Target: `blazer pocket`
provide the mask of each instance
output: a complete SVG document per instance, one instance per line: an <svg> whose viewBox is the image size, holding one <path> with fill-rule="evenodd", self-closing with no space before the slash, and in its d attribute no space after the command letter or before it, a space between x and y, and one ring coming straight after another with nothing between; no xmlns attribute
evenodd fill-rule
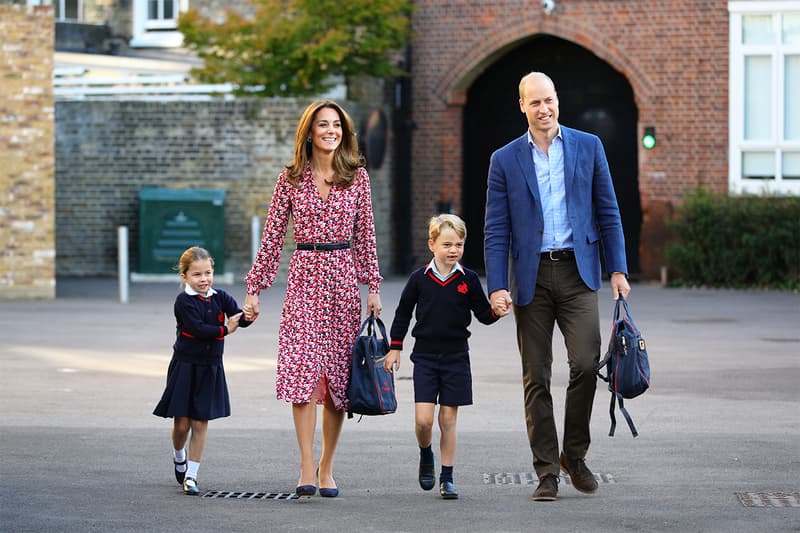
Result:
<svg viewBox="0 0 800 533"><path fill-rule="evenodd" d="M587 233L586 240L587 243L590 244L596 243L599 239L599 235L596 230L594 230Z"/></svg>

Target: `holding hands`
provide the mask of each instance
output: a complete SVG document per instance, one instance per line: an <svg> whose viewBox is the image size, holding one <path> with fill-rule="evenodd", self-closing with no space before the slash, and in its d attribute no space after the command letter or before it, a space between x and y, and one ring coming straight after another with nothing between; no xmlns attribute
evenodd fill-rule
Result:
<svg viewBox="0 0 800 533"><path fill-rule="evenodd" d="M226 325L228 330L229 335L236 331L239 326L239 321L243 313L240 312L232 316L228 317Z"/></svg>
<svg viewBox="0 0 800 533"><path fill-rule="evenodd" d="M254 321L258 318L259 312L259 296L255 295L247 294L245 300L243 307L242 307L245 318L248 321Z"/></svg>
<svg viewBox="0 0 800 533"><path fill-rule="evenodd" d="M499 317L504 317L510 312L512 303L513 303L509 292L504 289L503 289L492 292L490 296L490 301L493 312Z"/></svg>

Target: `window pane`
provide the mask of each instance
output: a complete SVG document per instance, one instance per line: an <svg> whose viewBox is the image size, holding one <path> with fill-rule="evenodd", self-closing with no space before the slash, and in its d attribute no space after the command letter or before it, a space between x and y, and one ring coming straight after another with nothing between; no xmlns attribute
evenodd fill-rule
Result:
<svg viewBox="0 0 800 533"><path fill-rule="evenodd" d="M800 55L785 55L785 85L783 98L784 100L784 140L800 140L800 98L797 96L800 95Z"/></svg>
<svg viewBox="0 0 800 533"><path fill-rule="evenodd" d="M783 179L800 179L800 152L786 152L783 154L782 169L782 175Z"/></svg>
<svg viewBox="0 0 800 533"><path fill-rule="evenodd" d="M782 22L782 42L785 44L800 44L800 14L793 13L791 14L784 14Z"/></svg>
<svg viewBox="0 0 800 533"><path fill-rule="evenodd" d="M74 20L78 20L78 0L65 0L65 18Z"/></svg>
<svg viewBox="0 0 800 533"><path fill-rule="evenodd" d="M773 152L742 152L742 177L746 179L774 179L775 173L774 169L775 155Z"/></svg>
<svg viewBox="0 0 800 533"><path fill-rule="evenodd" d="M159 20L159 0L149 0L148 5L148 19L153 20Z"/></svg>
<svg viewBox="0 0 800 533"><path fill-rule="evenodd" d="M175 13L174 7L175 3L175 0L164 0L164 20L169 19L176 18Z"/></svg>
<svg viewBox="0 0 800 533"><path fill-rule="evenodd" d="M745 60L745 85L744 136L745 140L770 140L772 136L772 128L771 119L772 115L771 60L770 56L747 56Z"/></svg>
<svg viewBox="0 0 800 533"><path fill-rule="evenodd" d="M747 15L742 17L742 40L743 44L754 45L775 44L772 19L772 15Z"/></svg>

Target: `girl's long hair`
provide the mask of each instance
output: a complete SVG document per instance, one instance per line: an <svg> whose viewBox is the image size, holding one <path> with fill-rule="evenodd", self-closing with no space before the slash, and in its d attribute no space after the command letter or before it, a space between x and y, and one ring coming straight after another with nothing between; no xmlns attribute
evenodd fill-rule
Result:
<svg viewBox="0 0 800 533"><path fill-rule="evenodd" d="M340 118L342 129L342 137L341 142L334 152L333 164L334 174L334 185L346 188L353 184L358 167L364 166L364 159L359 152L353 121L343 108L337 103L331 100L319 100L311 103L304 111L297 126L294 156L293 161L286 166L286 177L290 184L296 188L309 160L312 154L313 144L308 139L318 112L324 108L330 108L337 112Z"/></svg>

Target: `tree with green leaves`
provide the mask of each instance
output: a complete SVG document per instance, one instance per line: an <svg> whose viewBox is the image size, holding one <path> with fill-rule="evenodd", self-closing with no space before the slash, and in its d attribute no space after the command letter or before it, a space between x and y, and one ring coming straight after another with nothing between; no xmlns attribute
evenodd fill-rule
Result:
<svg viewBox="0 0 800 533"><path fill-rule="evenodd" d="M203 67L193 69L192 74L203 83L234 83L238 88L235 93L265 96L297 96L319 94L332 86L331 77L337 75L348 77L359 75L386 77L402 74L390 58L390 54L403 48L410 36L410 18L413 8L410 0L250 0L256 7L254 17L246 17L227 9L224 22L216 23L201 15L194 7L180 16L178 28L183 33L186 46L195 51L204 62Z"/></svg>

